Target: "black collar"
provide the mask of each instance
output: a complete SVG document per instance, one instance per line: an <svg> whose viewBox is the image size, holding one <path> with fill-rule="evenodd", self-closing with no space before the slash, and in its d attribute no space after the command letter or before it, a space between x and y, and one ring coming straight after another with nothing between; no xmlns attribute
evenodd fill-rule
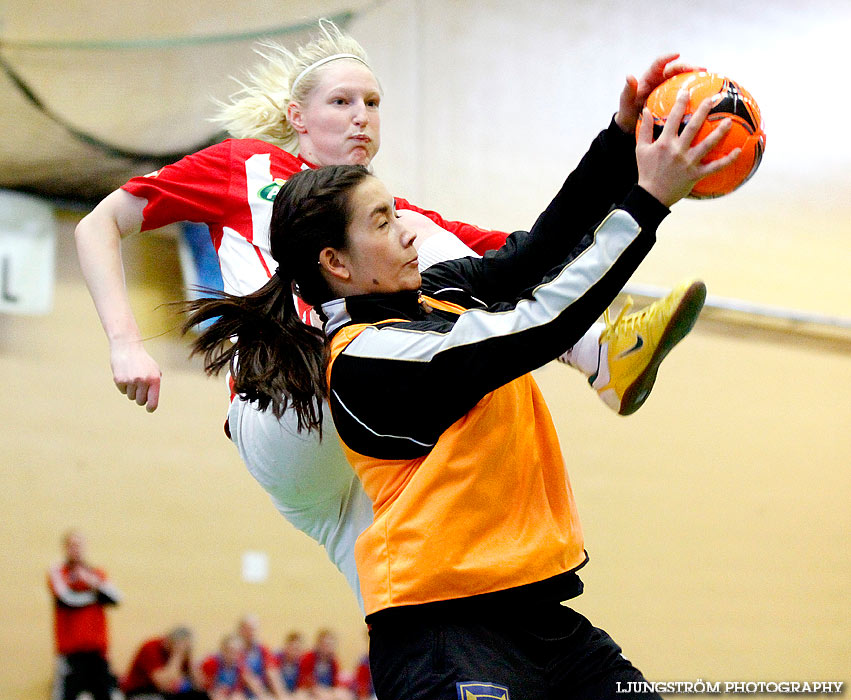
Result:
<svg viewBox="0 0 851 700"><path fill-rule="evenodd" d="M407 290L402 292L359 295L333 300L322 304L322 311L327 319L325 326L326 333L330 338L342 327L351 323L373 323L392 318L400 318L408 320L415 320L423 316L424 312L419 302L420 296L419 290Z"/></svg>

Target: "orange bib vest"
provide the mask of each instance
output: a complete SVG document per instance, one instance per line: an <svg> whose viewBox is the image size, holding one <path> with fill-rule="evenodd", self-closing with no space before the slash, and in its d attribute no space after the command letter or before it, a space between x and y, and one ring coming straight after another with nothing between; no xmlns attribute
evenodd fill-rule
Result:
<svg viewBox="0 0 851 700"><path fill-rule="evenodd" d="M354 452L341 440L347 457L373 503L374 523L357 538L355 555L367 615L388 608L464 598L539 582L580 567L585 561L582 530L551 416L533 376L526 374L483 397L472 410L445 430L427 456L411 460L378 459ZM343 328L332 338L327 376L329 384L334 361L369 324L354 324ZM458 313L463 308L428 299L429 305Z"/></svg>

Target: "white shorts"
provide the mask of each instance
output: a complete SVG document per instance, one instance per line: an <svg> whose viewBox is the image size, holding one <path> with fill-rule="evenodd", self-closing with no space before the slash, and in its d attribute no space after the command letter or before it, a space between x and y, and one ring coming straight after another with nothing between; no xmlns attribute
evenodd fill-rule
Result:
<svg viewBox="0 0 851 700"><path fill-rule="evenodd" d="M292 525L318 542L325 548L330 559L344 575L363 609L353 547L358 537L373 521L372 504L344 455L327 405L324 412L322 441L316 433L298 433L295 411L288 411L278 420L269 409L261 412L256 405L236 397L232 402L228 414L228 424L231 437L250 473L267 492L278 510Z"/></svg>

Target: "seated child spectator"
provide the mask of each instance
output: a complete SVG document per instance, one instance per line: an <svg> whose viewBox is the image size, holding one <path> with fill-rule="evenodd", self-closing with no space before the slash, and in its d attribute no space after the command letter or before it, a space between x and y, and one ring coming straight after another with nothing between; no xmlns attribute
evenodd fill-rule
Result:
<svg viewBox="0 0 851 700"><path fill-rule="evenodd" d="M292 693L297 689L299 678L300 663L305 651L304 637L302 633L297 631L291 631L286 635L282 649L277 653L276 658L282 682L286 690Z"/></svg>
<svg viewBox="0 0 851 700"><path fill-rule="evenodd" d="M340 673L339 664L336 656L337 642L336 634L329 629L323 629L318 632L315 647L303 656L300 664L298 689L309 691L309 696L321 700L351 700L352 696L351 691L342 685L339 677Z"/></svg>
<svg viewBox="0 0 851 700"><path fill-rule="evenodd" d="M207 693L197 689L193 678L191 658L193 635L189 628L181 626L174 629L164 636L146 641L139 649L121 686L128 700L142 695L167 700L201 700L207 698Z"/></svg>
<svg viewBox="0 0 851 700"><path fill-rule="evenodd" d="M243 691L241 659L244 649L243 639L238 635L233 633L227 635L222 639L218 653L212 654L205 658L200 667L201 685L208 694L211 700L240 700L246 696Z"/></svg>
<svg viewBox="0 0 851 700"><path fill-rule="evenodd" d="M258 697L269 696L276 699L280 699L288 697L280 676L276 658L267 647L259 641L259 621L256 615L250 614L244 616L239 622L237 632L244 645L241 662L243 681L250 697L254 696Z"/></svg>

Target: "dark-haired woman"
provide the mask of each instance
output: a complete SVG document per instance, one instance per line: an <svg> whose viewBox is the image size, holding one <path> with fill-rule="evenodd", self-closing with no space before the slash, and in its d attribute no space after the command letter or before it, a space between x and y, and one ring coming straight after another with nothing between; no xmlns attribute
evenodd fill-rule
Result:
<svg viewBox="0 0 851 700"><path fill-rule="evenodd" d="M382 183L357 166L338 166L294 175L275 202L271 227L271 253L282 264L268 285L247 298L228 297L195 301L187 326L219 317L194 343L211 372L230 365L238 393L280 412L292 409L306 431L321 430L323 400L328 400L344 451L373 503L374 523L359 537L355 552L371 637L370 657L378 699L493 697L511 699L616 697L644 687L642 674L625 659L611 637L560 603L582 592L577 570L587 561L581 527L551 417L529 372L554 358L605 310L654 243L656 226L701 177L721 169L738 155L703 165L700 160L730 127L727 123L700 145L690 145L710 108L707 100L678 135L686 101L681 96L658 140L653 142L650 119L645 119L634 151L615 124L602 133L530 232L517 232L495 253L438 264L419 274L412 235L396 218L393 199ZM319 331L300 324L290 293L294 287L304 300L321 308L330 345ZM612 197L619 202L602 220L586 228L584 215ZM581 245L567 249L565 229L581 235Z"/></svg>
<svg viewBox="0 0 851 700"><path fill-rule="evenodd" d="M120 247L121 238L179 221L205 222L216 246L226 292L248 295L266 283L276 267L269 248L268 225L274 197L288 178L303 169L336 164L369 164L379 149L381 89L364 50L356 40L323 19L313 40L293 51L270 43L258 51L263 58L241 83L243 87L222 110L218 120L233 137L143 177L136 177L105 198L77 227L76 238L81 267L109 342L114 383L123 394L153 412L159 404L160 368L146 350L125 289ZM359 587L352 548L357 537L372 521L371 503L352 474L335 439L320 443L313 434L298 433L295 415L258 411L255 404L232 397L227 418L228 433L248 469L289 523L321 544L358 596ZM632 413L645 401L663 354L655 351L677 341L675 313L688 309L677 292L652 306L653 316L643 312L590 328L581 341L559 358L593 379L593 387L608 406L620 413ZM482 252L502 245L507 234L451 221L397 198L396 205L407 222L417 226L420 265ZM633 77L624 89L615 121L631 137L640 107L649 92L665 78L689 68L668 55L656 59L639 81ZM638 332L645 338L641 351L620 357L623 349L631 347ZM311 318L310 309L302 304L301 313Z"/></svg>

